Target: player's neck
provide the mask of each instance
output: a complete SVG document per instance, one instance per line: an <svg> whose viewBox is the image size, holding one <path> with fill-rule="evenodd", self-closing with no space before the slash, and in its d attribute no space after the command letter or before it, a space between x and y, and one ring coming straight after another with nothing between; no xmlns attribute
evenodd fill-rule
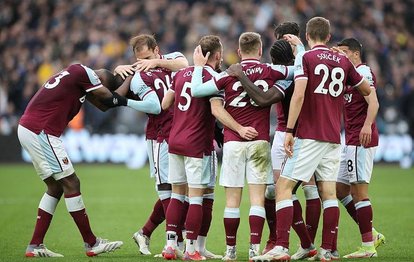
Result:
<svg viewBox="0 0 414 262"><path fill-rule="evenodd" d="M326 46L326 42L320 41L309 40L308 42L309 46L311 49L315 47L315 46L319 46L321 45Z"/></svg>
<svg viewBox="0 0 414 262"><path fill-rule="evenodd" d="M244 60L260 60L261 57L260 56L248 55L245 55L241 56L241 58L242 62Z"/></svg>

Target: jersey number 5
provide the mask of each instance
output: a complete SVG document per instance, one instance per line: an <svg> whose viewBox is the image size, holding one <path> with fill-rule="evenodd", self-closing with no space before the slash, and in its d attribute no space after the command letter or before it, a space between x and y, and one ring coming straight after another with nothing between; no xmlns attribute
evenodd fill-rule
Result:
<svg viewBox="0 0 414 262"><path fill-rule="evenodd" d="M345 76L345 72L342 68L338 67L333 68L331 72L329 72L329 69L327 65L323 64L319 64L315 67L314 71L315 75L319 75L323 74L322 76L322 80L319 85L318 85L314 91L314 93L327 95L329 91L330 96L337 97L342 93L344 88L343 81ZM329 81L329 85L328 88L325 88L325 83L326 85L327 81ZM328 80L329 76L331 78Z"/></svg>
<svg viewBox="0 0 414 262"><path fill-rule="evenodd" d="M185 83L180 94L180 97L182 97L185 99L185 103L183 104L180 102L179 101L178 108L182 111L187 111L189 108L191 104L191 97L187 90L191 90L191 83L187 82L185 82Z"/></svg>

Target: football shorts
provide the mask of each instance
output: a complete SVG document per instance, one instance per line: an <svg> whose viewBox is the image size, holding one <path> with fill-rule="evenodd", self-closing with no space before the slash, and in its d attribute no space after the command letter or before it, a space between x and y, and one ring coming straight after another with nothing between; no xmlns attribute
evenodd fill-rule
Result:
<svg viewBox="0 0 414 262"><path fill-rule="evenodd" d="M43 181L44 180L52 176L55 180L58 180L68 176L74 173L74 169L72 164L64 147L62 140L58 137L46 134L42 131L39 135L20 125L18 127L18 137L22 146L30 156L37 173Z"/></svg>
<svg viewBox="0 0 414 262"><path fill-rule="evenodd" d="M271 152L272 166L273 170L281 170L282 165L285 160L286 156L286 154L284 148L284 144L285 132L277 131L276 131L274 136L273 143L271 148Z"/></svg>
<svg viewBox="0 0 414 262"><path fill-rule="evenodd" d="M150 169L150 176L155 177L157 185L168 183L168 168L169 164L168 153L168 144L165 140L161 143L154 140L147 140L147 150L149 159Z"/></svg>
<svg viewBox="0 0 414 262"><path fill-rule="evenodd" d="M212 156L205 156L201 158L190 157L169 153L169 171L168 182L172 184L183 184L188 183L188 187L195 188L207 188L211 181L211 177L210 172L206 171L211 169L211 160Z"/></svg>

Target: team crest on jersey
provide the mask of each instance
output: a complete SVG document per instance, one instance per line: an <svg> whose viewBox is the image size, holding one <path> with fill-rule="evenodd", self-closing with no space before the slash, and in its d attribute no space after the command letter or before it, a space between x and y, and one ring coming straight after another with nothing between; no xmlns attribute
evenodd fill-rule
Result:
<svg viewBox="0 0 414 262"><path fill-rule="evenodd" d="M69 163L69 159L66 157L62 159L63 164L68 165Z"/></svg>
<svg viewBox="0 0 414 262"><path fill-rule="evenodd" d="M146 75L150 77L152 76L152 73L150 72L146 72Z"/></svg>

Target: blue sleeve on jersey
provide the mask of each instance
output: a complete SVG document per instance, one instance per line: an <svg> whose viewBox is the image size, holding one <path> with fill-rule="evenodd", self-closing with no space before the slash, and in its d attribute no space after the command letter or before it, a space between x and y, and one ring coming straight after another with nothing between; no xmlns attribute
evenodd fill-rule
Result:
<svg viewBox="0 0 414 262"><path fill-rule="evenodd" d="M303 44L298 45L296 46L297 50L297 55L301 53L305 52L305 48Z"/></svg>
<svg viewBox="0 0 414 262"><path fill-rule="evenodd" d="M293 66L287 66L287 69L286 80L293 80L294 78L294 73L295 69L294 71L295 67Z"/></svg>
<svg viewBox="0 0 414 262"><path fill-rule="evenodd" d="M82 66L85 70L91 83L95 86L97 86L101 84L101 82L99 78L95 72L93 70L86 66L82 65Z"/></svg>
<svg viewBox="0 0 414 262"><path fill-rule="evenodd" d="M136 72L131 81L130 88L130 89L133 93L137 95L143 100L145 95L153 90L148 86L146 85L141 76L140 72Z"/></svg>
<svg viewBox="0 0 414 262"><path fill-rule="evenodd" d="M304 75L303 62L303 54L304 56L305 52L300 52L302 53L298 53L295 59L294 70L294 76L295 78L299 76L308 77Z"/></svg>
<svg viewBox="0 0 414 262"><path fill-rule="evenodd" d="M357 68L356 69L358 73L359 73L367 80L371 87L374 87L375 85L373 76L371 71L369 67L367 66L361 66Z"/></svg>
<svg viewBox="0 0 414 262"><path fill-rule="evenodd" d="M218 93L218 90L215 82L214 79L212 79L204 83L202 83L202 75L203 67L199 66L195 66L194 69L192 77L191 86L191 93L193 97L203 97L212 95Z"/></svg>
<svg viewBox="0 0 414 262"><path fill-rule="evenodd" d="M155 92L150 92L149 94L144 97L142 101L132 100L133 99L128 99L127 104L127 106L139 111L150 114L160 114L161 110L161 106L158 97Z"/></svg>

